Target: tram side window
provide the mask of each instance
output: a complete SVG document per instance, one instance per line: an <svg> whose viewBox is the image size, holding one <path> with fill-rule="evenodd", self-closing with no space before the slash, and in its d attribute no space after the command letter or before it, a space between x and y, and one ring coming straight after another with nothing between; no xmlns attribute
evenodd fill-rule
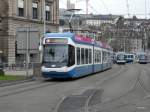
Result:
<svg viewBox="0 0 150 112"><path fill-rule="evenodd" d="M100 58L102 64L102 51L100 51L100 53L101 57Z"/></svg>
<svg viewBox="0 0 150 112"><path fill-rule="evenodd" d="M101 64L101 51L99 51L99 61Z"/></svg>
<svg viewBox="0 0 150 112"><path fill-rule="evenodd" d="M97 63L99 63L99 51L97 49Z"/></svg>
<svg viewBox="0 0 150 112"><path fill-rule="evenodd" d="M112 58L112 56L110 52L109 53L109 62L111 62Z"/></svg>
<svg viewBox="0 0 150 112"><path fill-rule="evenodd" d="M75 50L74 46L69 45L69 55L68 66L71 66L75 64Z"/></svg>
<svg viewBox="0 0 150 112"><path fill-rule="evenodd" d="M81 64L84 64L84 48L81 48Z"/></svg>
<svg viewBox="0 0 150 112"><path fill-rule="evenodd" d="M89 64L93 63L92 62L92 51L93 50L89 49Z"/></svg>
<svg viewBox="0 0 150 112"><path fill-rule="evenodd" d="M108 54L109 53L105 52L105 62L109 61L108 60Z"/></svg>
<svg viewBox="0 0 150 112"><path fill-rule="evenodd" d="M104 51L102 51L102 60L104 63L104 59L105 55L104 57Z"/></svg>
<svg viewBox="0 0 150 112"><path fill-rule="evenodd" d="M96 64L97 60L96 50L94 50L94 55L95 62Z"/></svg>
<svg viewBox="0 0 150 112"><path fill-rule="evenodd" d="M97 51L97 63L99 63L99 51Z"/></svg>
<svg viewBox="0 0 150 112"><path fill-rule="evenodd" d="M85 64L88 64L88 57L89 59L88 53L88 49L85 49Z"/></svg>
<svg viewBox="0 0 150 112"><path fill-rule="evenodd" d="M109 55L107 51L106 53L106 61L107 63L109 59Z"/></svg>
<svg viewBox="0 0 150 112"><path fill-rule="evenodd" d="M107 56L106 58L106 52L104 50L103 52L103 62L107 62L106 61Z"/></svg>
<svg viewBox="0 0 150 112"><path fill-rule="evenodd" d="M80 49L81 48L77 47L77 65L80 65Z"/></svg>
<svg viewBox="0 0 150 112"><path fill-rule="evenodd" d="M99 61L99 57L98 50L95 50L95 63L98 63Z"/></svg>

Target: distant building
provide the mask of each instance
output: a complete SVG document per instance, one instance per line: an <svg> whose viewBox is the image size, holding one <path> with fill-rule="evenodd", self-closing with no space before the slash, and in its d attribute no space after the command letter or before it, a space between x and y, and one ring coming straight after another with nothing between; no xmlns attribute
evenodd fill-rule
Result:
<svg viewBox="0 0 150 112"><path fill-rule="evenodd" d="M72 14L73 13L65 10L67 9L59 9L59 22L60 26L59 27L59 31L62 32L64 30L69 28L69 20ZM74 14L74 16L72 18L71 22L73 29L80 29L84 28L84 24L83 23L85 19L85 15L79 14Z"/></svg>
<svg viewBox="0 0 150 112"><path fill-rule="evenodd" d="M75 4L71 3L71 0L67 0L67 9L75 9Z"/></svg>
<svg viewBox="0 0 150 112"><path fill-rule="evenodd" d="M115 24L117 19L119 16L120 15L88 15L88 17L86 19L86 24L89 25L96 26L100 26L105 23Z"/></svg>
<svg viewBox="0 0 150 112"><path fill-rule="evenodd" d="M132 30L127 32L131 33L129 35L130 42L129 40L129 43L126 45L129 46L128 44L130 44L130 46L129 51L133 53L144 51L144 44L148 44L146 43L148 42L144 43L144 39L143 41L145 35L144 34L144 28L142 28L143 24L142 26L143 22L148 21L145 19L139 19L134 16L133 18L125 18L124 21L124 25L126 28Z"/></svg>
<svg viewBox="0 0 150 112"><path fill-rule="evenodd" d="M99 28L102 24L106 23L115 24L117 19L119 16L117 15L99 15L87 14L89 15L83 14L75 14L73 17L72 22L73 26L78 27L78 25L81 29L81 25L83 27L95 26L99 26ZM60 16L60 23L62 23L62 21L65 21L65 24L64 25L60 25L64 27L66 23L67 24L68 24L70 16L71 16L71 13L69 13L66 11L64 10L66 9L60 9L60 14L59 12Z"/></svg>
<svg viewBox="0 0 150 112"><path fill-rule="evenodd" d="M40 37L43 36L43 23L44 19L43 16L44 8L44 4L43 0L1 0L0 3L0 49L3 53L3 61L10 64L15 63L21 63L26 60L27 39L28 36L30 60L30 62L39 62L39 53L38 48L40 40ZM58 31L59 23L58 17L59 11L59 0L45 0L46 2L45 11L46 27L46 31L49 30L54 31L54 32Z"/></svg>

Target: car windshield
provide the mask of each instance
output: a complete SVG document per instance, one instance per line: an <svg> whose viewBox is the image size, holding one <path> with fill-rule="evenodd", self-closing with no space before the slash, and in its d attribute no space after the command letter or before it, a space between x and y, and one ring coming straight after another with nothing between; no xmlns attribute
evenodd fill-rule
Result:
<svg viewBox="0 0 150 112"><path fill-rule="evenodd" d="M44 48L43 62L48 63L58 63L56 64L61 63L65 63L63 64L67 65L68 59L68 45L46 45Z"/></svg>

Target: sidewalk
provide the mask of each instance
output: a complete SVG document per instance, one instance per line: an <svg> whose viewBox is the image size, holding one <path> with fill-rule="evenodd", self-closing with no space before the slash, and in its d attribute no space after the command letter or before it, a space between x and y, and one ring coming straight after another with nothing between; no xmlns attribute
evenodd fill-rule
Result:
<svg viewBox="0 0 150 112"><path fill-rule="evenodd" d="M22 76L26 76L26 70L4 70L5 74L7 75L11 75L20 76L18 75ZM33 69L29 69L29 76L32 76L33 74Z"/></svg>

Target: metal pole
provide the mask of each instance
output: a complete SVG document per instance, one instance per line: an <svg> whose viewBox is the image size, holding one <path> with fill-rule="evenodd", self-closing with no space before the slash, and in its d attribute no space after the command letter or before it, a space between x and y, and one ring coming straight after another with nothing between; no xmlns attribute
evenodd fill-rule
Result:
<svg viewBox="0 0 150 112"><path fill-rule="evenodd" d="M26 29L27 33L26 38L26 75L28 78L29 74L29 69L28 71L29 65L29 29L28 28L30 27L27 27L27 31Z"/></svg>
<svg viewBox="0 0 150 112"><path fill-rule="evenodd" d="M43 12L42 10L43 14L43 34L40 38L40 43L39 47L40 53L40 64L42 61L42 50L41 52L42 48L42 40L45 35L46 31L46 12L45 14L46 8L46 4L45 0L43 0Z"/></svg>
<svg viewBox="0 0 150 112"><path fill-rule="evenodd" d="M26 30L26 75L28 78L29 74L29 69L28 71L29 67L29 25L27 25ZM28 6L27 3L28 5L28 0L26 0L26 18L27 16L28 10Z"/></svg>
<svg viewBox="0 0 150 112"><path fill-rule="evenodd" d="M145 36L144 41L144 52L148 51L147 50L147 38L146 29L144 27L144 38Z"/></svg>
<svg viewBox="0 0 150 112"><path fill-rule="evenodd" d="M124 52L126 52L125 46L126 48L126 44L125 41L126 43L125 38L124 36Z"/></svg>
<svg viewBox="0 0 150 112"><path fill-rule="evenodd" d="M44 27L44 34L45 36L46 28L46 12L45 14L46 9L46 5L45 0L43 2L44 7L43 5L43 7L44 11L43 9L43 15Z"/></svg>

